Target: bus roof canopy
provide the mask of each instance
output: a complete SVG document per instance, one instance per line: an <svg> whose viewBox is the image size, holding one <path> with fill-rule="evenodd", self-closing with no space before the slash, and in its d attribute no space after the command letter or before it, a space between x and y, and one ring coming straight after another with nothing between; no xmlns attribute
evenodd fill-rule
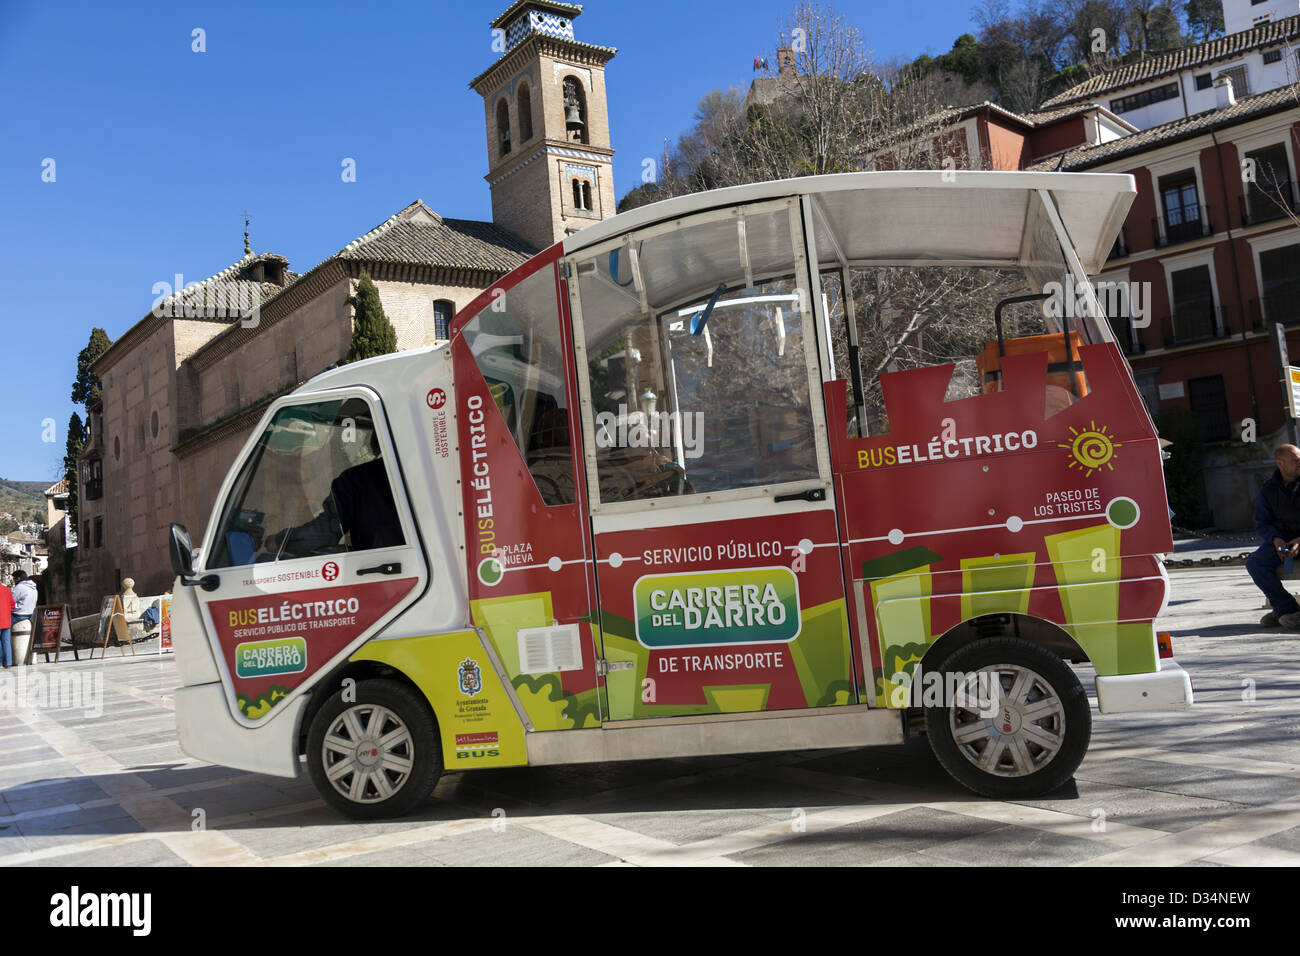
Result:
<svg viewBox="0 0 1300 956"><path fill-rule="evenodd" d="M1105 262L1137 190L1131 174L975 171L864 172L806 177L737 186L684 196L640 207L585 228L562 242L566 255L649 226L706 210L786 197L811 197L818 258L824 267L832 263L859 264L1031 266L1042 259L1044 242L1052 232L1045 228L1042 199L1053 201L1086 273L1095 275Z"/></svg>

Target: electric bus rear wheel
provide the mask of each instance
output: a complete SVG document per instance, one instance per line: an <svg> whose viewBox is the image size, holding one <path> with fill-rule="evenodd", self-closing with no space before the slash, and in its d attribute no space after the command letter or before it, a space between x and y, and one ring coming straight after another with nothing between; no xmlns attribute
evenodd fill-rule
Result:
<svg viewBox="0 0 1300 956"><path fill-rule="evenodd" d="M346 688L335 692L315 715L310 726L307 743L308 768L315 787L329 805L349 816L362 820L406 815L429 797L444 767L435 717L419 692L400 682L384 679L358 681L345 701Z"/></svg>
<svg viewBox="0 0 1300 956"><path fill-rule="evenodd" d="M1072 777L1086 753L1091 737L1091 709L1086 693L1076 674L1059 656L1037 644L1008 636L979 640L958 649L939 666L945 677L943 704L924 708L927 734L937 759L954 779L976 793L1001 800L1038 796L1057 789Z"/></svg>

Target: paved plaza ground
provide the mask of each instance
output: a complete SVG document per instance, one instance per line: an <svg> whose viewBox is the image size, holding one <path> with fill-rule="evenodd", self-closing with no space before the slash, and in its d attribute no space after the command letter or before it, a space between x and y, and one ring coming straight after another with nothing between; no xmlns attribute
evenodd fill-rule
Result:
<svg viewBox="0 0 1300 956"><path fill-rule="evenodd" d="M1004 803L975 797L948 780L922 738L894 747L446 774L426 808L401 820L362 824L345 819L323 805L307 779L288 780L217 767L185 757L176 741L172 694L178 682L174 660L154 656L41 666L41 670L102 675L104 715L0 707L0 866L171 865L509 865L1156 865L1300 865L1300 633L1259 630L1261 600L1240 566L1174 571L1171 606L1161 624L1174 634L1176 656L1192 675L1197 703L1190 713L1094 717L1093 746L1071 785L1046 798Z"/></svg>

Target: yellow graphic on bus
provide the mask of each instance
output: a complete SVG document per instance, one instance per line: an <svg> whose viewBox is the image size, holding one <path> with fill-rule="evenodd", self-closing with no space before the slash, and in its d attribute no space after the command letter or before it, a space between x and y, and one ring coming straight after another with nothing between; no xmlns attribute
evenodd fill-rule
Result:
<svg viewBox="0 0 1300 956"><path fill-rule="evenodd" d="M1079 431L1071 426L1072 441L1058 443L1058 447L1069 450L1071 454L1070 468L1080 467L1084 472L1084 477L1090 477L1093 473L1103 467L1113 471L1113 461L1116 456L1116 451L1123 443L1113 441L1106 426L1098 427L1094 419L1086 430Z"/></svg>

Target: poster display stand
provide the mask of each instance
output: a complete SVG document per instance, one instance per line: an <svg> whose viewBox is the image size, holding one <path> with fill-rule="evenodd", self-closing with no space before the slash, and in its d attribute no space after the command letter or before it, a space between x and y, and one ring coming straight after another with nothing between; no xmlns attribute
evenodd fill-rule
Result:
<svg viewBox="0 0 1300 956"><path fill-rule="evenodd" d="M102 647L101 659L106 656L107 648L111 639L117 645L122 656L126 656L125 646L131 647L132 657L136 654L130 637L120 595L104 597L99 620L96 643Z"/></svg>
<svg viewBox="0 0 1300 956"><path fill-rule="evenodd" d="M24 663L30 666L36 653L42 653L47 664L52 653L57 664L61 651L71 650L74 654L74 659L79 661L79 651L74 642L71 627L71 616L68 604L53 606L37 606L33 620L34 628L32 640Z"/></svg>

